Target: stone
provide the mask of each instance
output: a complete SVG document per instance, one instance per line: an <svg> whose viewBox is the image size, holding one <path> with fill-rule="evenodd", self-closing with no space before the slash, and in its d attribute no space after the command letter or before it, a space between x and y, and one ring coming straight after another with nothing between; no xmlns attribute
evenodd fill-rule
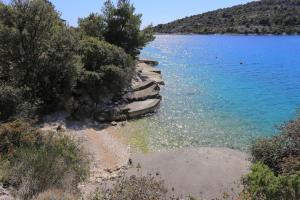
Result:
<svg viewBox="0 0 300 200"><path fill-rule="evenodd" d="M160 89L157 84L155 84L143 90L136 91L129 94L128 100L131 101L140 101L148 99L155 98L159 97L159 93Z"/></svg>
<svg viewBox="0 0 300 200"><path fill-rule="evenodd" d="M154 85L156 85L156 83L155 82L151 80L146 80L148 81L142 81L131 83L133 84L132 89L132 91L138 91L143 90L150 87Z"/></svg>
<svg viewBox="0 0 300 200"><path fill-rule="evenodd" d="M154 66L157 66L159 63L156 61L148 59L140 59L139 62Z"/></svg>
<svg viewBox="0 0 300 200"><path fill-rule="evenodd" d="M155 111L159 105L161 101L161 99L148 99L144 101L137 101L129 104L125 107L129 109L128 116L130 118L135 118L140 117L144 115Z"/></svg>
<svg viewBox="0 0 300 200"><path fill-rule="evenodd" d="M112 127L113 126L117 126L118 125L117 122L113 121L114 122L111 122Z"/></svg>

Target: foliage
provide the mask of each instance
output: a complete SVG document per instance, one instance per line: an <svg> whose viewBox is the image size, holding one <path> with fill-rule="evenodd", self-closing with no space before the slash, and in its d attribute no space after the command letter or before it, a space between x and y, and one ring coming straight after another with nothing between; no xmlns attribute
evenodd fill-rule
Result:
<svg viewBox="0 0 300 200"><path fill-rule="evenodd" d="M164 185L163 181L156 180L155 177L150 176L142 177L130 176L132 177L120 179L113 188L106 191L102 192L97 191L91 199L92 200L153 200L160 200L167 199L166 195L167 191Z"/></svg>
<svg viewBox="0 0 300 200"><path fill-rule="evenodd" d="M69 137L61 133L57 133L43 132L34 128L30 124L19 121L15 121L0 125L0 164L2 173L0 179L4 182L15 187L16 189L16 194L23 199L29 199L35 195L46 190L59 188L67 190L72 190L76 189L78 183L87 177L89 170L89 164L87 156L80 146Z"/></svg>
<svg viewBox="0 0 300 200"><path fill-rule="evenodd" d="M4 120L8 118L12 115L15 115L17 112L17 108L20 103L21 103L20 94L20 90L17 89L13 87L0 84L0 121Z"/></svg>
<svg viewBox="0 0 300 200"><path fill-rule="evenodd" d="M252 154L256 163L252 168L250 173L244 179L245 190L242 195L243 199L251 200L253 199L295 200L300 198L300 119L288 123L281 127L281 134L268 139L259 140L252 146Z"/></svg>
<svg viewBox="0 0 300 200"><path fill-rule="evenodd" d="M148 27L141 31L141 20L142 14L135 14L135 7L131 4L129 0L119 0L116 7L110 0L105 2L103 10L103 17L107 25L106 30L104 35L106 41L113 44L121 47L129 54L135 57L141 52L138 51L146 45L146 44L154 39L153 33L151 27Z"/></svg>
<svg viewBox="0 0 300 200"><path fill-rule="evenodd" d="M22 98L26 93L28 91L25 87L18 88L8 85L0 84L0 121L10 120L12 117L25 118L34 118L34 117L38 112L40 108L40 103L38 100L34 102L29 102Z"/></svg>
<svg viewBox="0 0 300 200"><path fill-rule="evenodd" d="M80 18L78 23L79 25L79 30L83 32L86 36L94 37L100 40L102 40L104 39L104 35L103 37L105 31L106 25L104 21L102 16L96 13L91 13L88 17L84 18Z"/></svg>
<svg viewBox="0 0 300 200"><path fill-rule="evenodd" d="M263 0L259 1L254 1L244 5L240 5L229 8L218 10L188 17L165 24L160 24L154 28L155 32L164 33L197 33L201 34L222 33L237 33L246 34L250 33L255 34L267 34L271 33L276 34L288 33L286 34L300 33L300 0Z"/></svg>
<svg viewBox="0 0 300 200"><path fill-rule="evenodd" d="M96 104L105 97L107 99L119 95L122 90L127 87L133 75L134 69L134 64L132 56L137 56L140 49L153 39L152 29L148 28L141 31L141 15L135 14L135 10L128 0L119 0L117 7L107 0L102 14L92 13L88 17L79 19L79 28L69 28L49 0L13 0L8 4L0 3L0 106L1 110L0 121L6 120L17 115L32 116L38 113L60 109L74 110L76 99L85 98L88 93L92 100L92 104Z"/></svg>
<svg viewBox="0 0 300 200"><path fill-rule="evenodd" d="M265 165L261 163L256 163L258 164L253 165L251 169L251 173L248 174L243 180L245 187L244 191L242 195L245 199L261 200L264 199L269 200L267 199L278 200L298 200L300 197L300 175L298 174L286 176L279 175L275 175L273 171Z"/></svg>
<svg viewBox="0 0 300 200"><path fill-rule="evenodd" d="M87 91L96 103L102 98L110 94L117 94L121 92L129 84L134 71L134 64L130 56L125 53L123 49L110 44L104 41L100 41L95 38L89 37L82 40L82 61L84 66L79 83L79 88L84 91Z"/></svg>
<svg viewBox="0 0 300 200"><path fill-rule="evenodd" d="M0 9L0 80L6 85L11 85L16 88L26 88L26 93L22 95L23 100L32 103L39 101L44 105L51 106L49 105L57 106L63 104L64 101L69 98L73 88L76 84L76 79L80 65L80 61L76 53L77 44L76 40L75 33L70 30L62 20L52 4L46 0L35 0L31 1L25 0L14 0L11 4L7 5L1 4Z"/></svg>
<svg viewBox="0 0 300 200"><path fill-rule="evenodd" d="M288 123L281 128L281 134L272 138L259 140L253 145L252 150L252 154L255 160L256 161L260 161L267 165L273 170L278 173L282 173L289 174L297 172L300 173L300 164L299 166L300 160L300 119L298 119L289 123Z"/></svg>

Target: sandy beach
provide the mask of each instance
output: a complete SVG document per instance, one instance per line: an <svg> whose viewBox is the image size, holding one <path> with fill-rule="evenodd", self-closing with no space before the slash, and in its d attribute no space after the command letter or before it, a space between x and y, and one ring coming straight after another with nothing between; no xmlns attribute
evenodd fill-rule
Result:
<svg viewBox="0 0 300 200"><path fill-rule="evenodd" d="M99 123L92 120L72 121L66 120L68 113L58 113L45 118L45 122L41 129L48 130L56 130L59 126L67 133L77 138L91 156L91 171L89 180L80 187L81 191L87 195L92 192L98 187L104 184L113 182L125 176L146 176L150 174L156 176L164 181L168 191L168 196L172 196L184 198L190 196L205 199L210 199L222 197L224 193L228 194L233 197L237 196L241 189L239 185L242 176L246 174L249 170L250 163L248 154L239 151L226 148L203 147L190 149L188 148L180 148L175 150L153 151L147 148L148 144L141 132L140 135L142 143L142 149L136 144L132 143L130 130L135 128L130 121L125 122ZM134 106L129 113L152 112L152 105L150 111L143 105L140 112L138 105L142 102L153 100L148 98L149 91L143 87L148 84L148 79L139 83L138 88L144 89L135 91L131 96L134 100L142 97L143 101L133 102ZM137 69L143 71L143 74L150 74L156 77L161 77L160 73L152 72L155 68L142 63ZM151 87L158 87L157 83L153 83L149 85L151 94L159 95L158 91L151 90ZM159 97L156 102L154 108L160 101ZM142 151L143 148L148 151ZM138 128L136 131L140 132Z"/></svg>
<svg viewBox="0 0 300 200"><path fill-rule="evenodd" d="M89 122L66 122L61 115L58 119L49 121L42 126L44 130L54 129L59 125L63 127L66 132L80 139L83 145L89 152L92 158L91 175L90 180L86 184L82 186L83 190L89 192L96 188L98 184L104 181L113 181L124 176L139 175L153 175L164 180L169 192L168 195L172 195L185 197L190 195L194 197L209 199L220 197L225 193L235 196L240 191L239 184L240 178L248 172L250 164L249 157L246 153L226 148L218 148L206 147L190 149L182 149L144 153L138 152L135 147L130 147L123 138L126 137L126 129L120 123L116 126L112 126ZM132 165L127 164L130 158L132 161Z"/></svg>
<svg viewBox="0 0 300 200"><path fill-rule="evenodd" d="M204 148L188 149L182 149L171 151L154 152L147 154L138 153L133 155L133 165L134 167L128 170L127 175L146 175L150 174L156 176L164 180L169 191L169 195L181 196L183 198L189 196L206 199L211 199L221 197L226 193L233 197L235 197L241 189L239 184L241 177L247 173L250 165L247 154L238 151L225 148ZM138 170L136 166L142 167Z"/></svg>

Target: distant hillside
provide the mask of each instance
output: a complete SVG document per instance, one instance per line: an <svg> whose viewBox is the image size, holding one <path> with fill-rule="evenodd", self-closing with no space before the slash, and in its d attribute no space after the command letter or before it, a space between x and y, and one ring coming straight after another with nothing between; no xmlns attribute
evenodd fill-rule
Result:
<svg viewBox="0 0 300 200"><path fill-rule="evenodd" d="M284 34L282 33L293 34L295 33L300 34L300 0L262 0L249 3L244 5L240 5L229 8L222 9L181 19L165 24L161 24L154 27L155 32L160 33L194 33L199 34L222 33L232 33L245 34L249 33L264 34Z"/></svg>

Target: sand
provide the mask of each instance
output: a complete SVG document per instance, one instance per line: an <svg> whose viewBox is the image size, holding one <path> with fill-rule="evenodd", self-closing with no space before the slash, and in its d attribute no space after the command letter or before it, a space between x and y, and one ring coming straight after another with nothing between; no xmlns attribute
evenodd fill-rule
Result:
<svg viewBox="0 0 300 200"><path fill-rule="evenodd" d="M126 134L120 124L116 127L106 126L92 122L66 122L64 118L55 116L53 120L47 122L42 126L44 130L54 130L58 125L62 125L66 130L70 134L81 139L82 143L92 156L91 176L89 182L82 186L86 193L93 191L99 184L106 180L113 180L125 174L128 176L135 175L143 175L152 174L164 180L170 196L172 195L185 197L189 195L199 198L206 199L210 199L220 197L226 192L235 197L241 189L239 183L242 176L249 172L249 156L245 153L235 150L224 148L207 148L181 149L169 151L153 152L147 154L130 152L128 145L122 139ZM127 165L130 157L133 163L131 168L127 169ZM136 167L139 165L142 167L138 171Z"/></svg>
<svg viewBox="0 0 300 200"><path fill-rule="evenodd" d="M134 167L128 170L127 176L134 175L146 175L151 174L155 176L157 175L164 180L169 191L169 195L172 195L185 197L190 195L194 197L205 199L210 199L220 197L225 193L227 193L234 197L242 189L239 185L241 177L248 172L250 164L248 155L242 152L225 148L198 148L196 149L184 149L172 151L155 152L147 154L136 154L132 156L133 164ZM142 168L138 171L136 167L138 164Z"/></svg>

